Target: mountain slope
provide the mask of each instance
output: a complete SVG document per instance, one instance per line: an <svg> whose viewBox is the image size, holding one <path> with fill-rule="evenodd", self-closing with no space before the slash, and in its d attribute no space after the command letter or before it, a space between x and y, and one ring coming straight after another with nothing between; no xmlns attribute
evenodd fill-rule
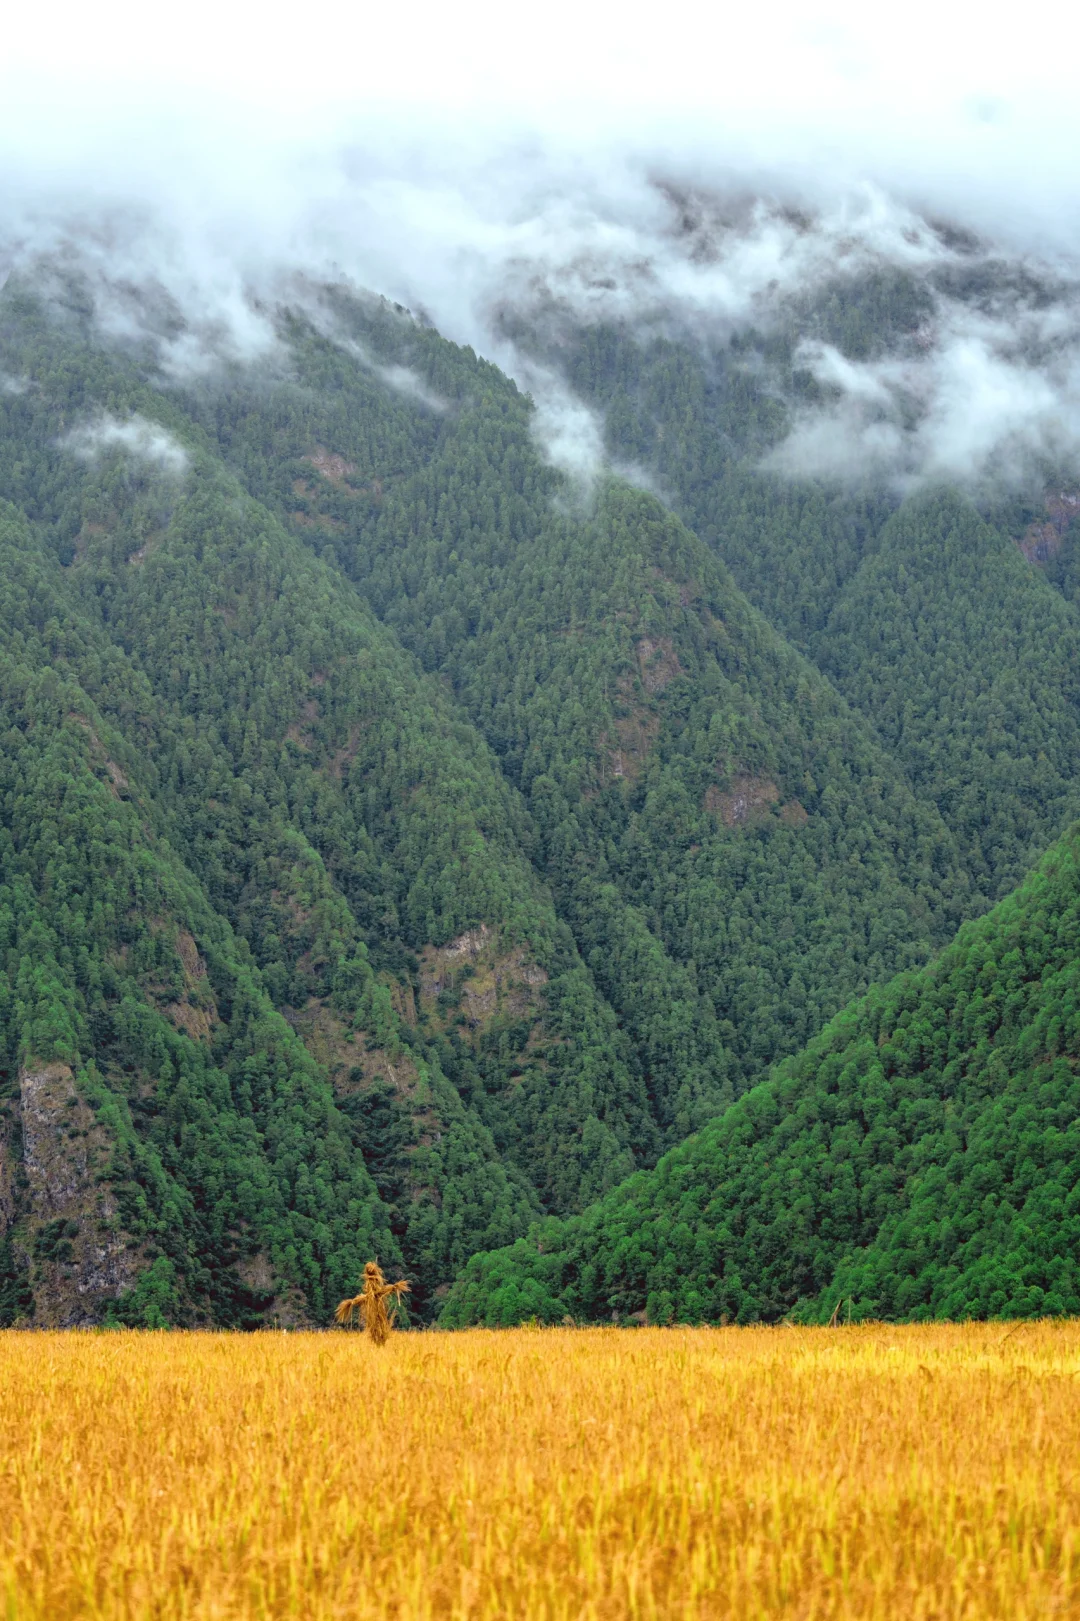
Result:
<svg viewBox="0 0 1080 1621"><path fill-rule="evenodd" d="M1080 829L1054 847L1020 889L986 917L968 925L933 964L873 992L840 1015L811 1045L704 1130L581 1216L563 1223L547 1221L511 1248L474 1259L451 1291L444 1313L448 1325L574 1315L596 1320L645 1311L652 1321L775 1321L792 1312L803 1320L826 1320L842 1298L853 1318L1032 1316L1080 1311Z"/></svg>
<svg viewBox="0 0 1080 1621"><path fill-rule="evenodd" d="M601 414L607 450L616 463L638 465L656 482L692 530L725 560L740 588L787 638L804 651L825 623L836 598L861 561L865 541L888 516L895 503L886 492L870 486L853 493L841 485L778 476L762 467L803 409L821 404L821 390L795 356L800 329L817 327L813 312L804 311L764 333L752 329L710 337L652 334L606 323L559 331L557 344L540 339L544 359L564 370L573 388ZM858 293L859 281L836 291L839 307ZM896 336L895 323L886 319L882 331ZM845 335L835 330L835 321L825 328L832 338Z"/></svg>
<svg viewBox="0 0 1080 1621"><path fill-rule="evenodd" d="M396 1253L387 1217L317 1066L262 991L248 957L168 843L147 824L145 803L129 777L131 753L71 674L71 643L94 644L61 615L62 594L18 520L0 518L4 625L17 625L2 653L3 755L3 971L0 976L4 1041L5 1141L22 1155L4 1163L8 1311L18 1317L37 1300L46 1321L81 1321L121 1295L121 1316L153 1322L171 1318L249 1322L261 1310L322 1312L371 1244Z"/></svg>
<svg viewBox="0 0 1080 1621"><path fill-rule="evenodd" d="M319 334L293 327L302 396L272 399L239 380L215 417L230 421L229 447L249 481L307 543L336 558L420 662L448 680L530 811L541 841L530 848L597 979L630 1035L655 1113L670 1139L709 1115L776 1054L792 1048L869 979L925 957L964 913L968 885L939 818L916 801L905 780L833 691L754 614L710 551L645 495L612 485L590 511L566 507L564 483L538 458L527 401L465 353L451 391L446 344L439 379L453 405L440 414L420 404L413 446L381 466L373 447L371 371ZM366 307L339 304L336 313L369 348L389 332L397 365L409 360L425 389L433 388L433 336L402 321L372 332ZM250 447L272 439L295 458L276 474ZM334 377L334 409L320 415L314 383ZM317 459L330 476L309 476Z"/></svg>
<svg viewBox="0 0 1080 1621"><path fill-rule="evenodd" d="M965 867L991 898L1016 884L1055 830L1080 814L1080 619L1006 535L983 521L969 504L945 492L908 501L882 528L839 597L814 647L818 662L852 704L870 719L889 752L901 762L919 795L931 797L959 842Z"/></svg>
<svg viewBox="0 0 1080 1621"><path fill-rule="evenodd" d="M804 411L829 407L828 391L799 362L816 344L833 344L839 365L888 354L896 364L917 353L934 292L901 275L885 280L865 274L849 276L824 295L794 303L765 333L743 332L727 341L644 335L605 325L565 331L543 352L603 414L608 450L615 459L637 461L655 478L692 529L728 563L740 588L863 715L922 800L932 800L958 844L960 862L973 881L969 912L1007 893L1051 840L1080 812L1077 782L1078 695L1075 662L1080 619L1048 582L1071 594L1073 537L1044 524L1051 538L1045 576L1013 543L1030 517L1039 543L1039 503L986 493L983 517L954 490L929 490L902 502L854 460L851 479L777 476L768 459ZM1060 496L1051 504L1059 522L1069 508Z"/></svg>
<svg viewBox="0 0 1080 1621"><path fill-rule="evenodd" d="M409 1271L414 1309L428 1319L471 1253L509 1244L542 1216L578 1213L716 1114L875 980L921 965L980 901L977 864L943 822L936 779L913 782L870 723L750 605L714 552L649 494L612 479L584 494L543 461L531 403L497 370L381 301L305 285L278 315L280 344L262 364L217 364L202 378L167 373L152 342L101 338L86 285L44 298L13 279L0 295L0 479L12 591L0 651L72 699L45 709L14 685L8 768L29 736L48 764L46 798L69 776L91 793L51 854L29 863L34 813L22 788L9 795L4 883L32 887L27 912L47 933L45 990L27 1001L18 931L4 966L10 1121L1 1165L9 1316L71 1312L93 1268L44 1187L25 1180L38 1135L65 1142L65 1109L94 1144L110 1209L151 1149L165 1166L152 1216L124 1216L125 1273L88 1289L86 1316L256 1322L269 1311L317 1319L365 1246ZM109 801L123 809L121 845L69 916ZM169 1124L196 1095L205 1145ZM141 865L172 875L143 906ZM156 1253L166 1200L176 1253ZM1051 776L1064 783L1070 745L1063 729ZM237 1216L232 1185L260 1190ZM1057 711L1039 695L1032 709L1052 729ZM1042 696L1055 680L1053 658L1038 667Z"/></svg>
<svg viewBox="0 0 1080 1621"><path fill-rule="evenodd" d="M141 782L143 817L189 866L207 912L250 947L256 986L270 994L321 1065L332 1071L350 1158L360 1177L366 1147L390 1202L378 1219L400 1235L421 1310L492 1225L521 1229L546 1200L570 1209L625 1175L654 1133L621 1054L625 1045L519 847L520 814L481 743L339 578L283 532L194 441L178 473L122 442L81 461L55 437L75 388L95 384L115 408L147 404L147 390L114 362L32 322L32 338L64 362L59 398L40 384L7 401L6 450L20 449L11 476L35 525L16 540L38 571L33 613L51 627L30 661L81 682L122 739L125 779ZM112 1010L77 1050L77 1064L98 1060ZM13 646L26 633L29 607L14 601L5 622ZM197 957L208 926L187 923ZM18 1068L20 1032L13 1027L12 1063Z"/></svg>
<svg viewBox="0 0 1080 1621"><path fill-rule="evenodd" d="M389 499L382 531L363 556L373 570L368 590L407 644L421 651L430 621L459 605L478 574L487 580L482 609L441 663L531 809L544 839L539 859L583 951L646 1060L662 1118L684 1131L694 1123L692 1094L679 1096L686 1078L722 1041L725 1062L712 1073L739 1091L756 1068L794 1045L850 994L897 963L918 961L962 912L965 883L940 822L917 803L898 771L823 681L756 617L706 549L651 498L616 486L603 495L589 523L538 527L516 547L458 538L415 594L407 592L394 541L437 499L427 490L395 511ZM704 1072L698 1085L709 1108L720 1094ZM681 1006L690 1051L673 1019ZM789 988L801 979L806 1012Z"/></svg>

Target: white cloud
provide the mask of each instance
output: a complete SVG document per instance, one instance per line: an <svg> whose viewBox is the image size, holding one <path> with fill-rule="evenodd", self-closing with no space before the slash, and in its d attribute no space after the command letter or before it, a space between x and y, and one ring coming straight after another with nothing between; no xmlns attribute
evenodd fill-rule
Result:
<svg viewBox="0 0 1080 1621"><path fill-rule="evenodd" d="M537 407L534 430L538 442L552 464L584 484L591 484L606 462L602 419L573 393L555 371L526 362L521 368L523 382L531 394Z"/></svg>
<svg viewBox="0 0 1080 1621"><path fill-rule="evenodd" d="M537 435L560 466L594 470L602 459L602 426L556 375L525 360L499 316L509 310L549 321L612 319L720 336L736 324L769 322L782 300L846 270L888 262L924 273L961 256L925 222L936 214L991 234L1012 253L1049 257L1075 287L1080 246L1080 112L1069 51L1046 48L1059 26L1058 7L1032 0L1021 25L915 0L902 19L854 0L781 0L767 8L728 8L557 0L540 15L471 0L452 8L422 0L402 14L330 0L307 22L231 0L193 0L184 21L118 0L90 8L58 0L47 31L26 7L5 21L0 74L0 268L76 250L91 280L101 330L120 337L153 331L165 367L176 376L274 351L272 309L285 277L341 275L413 308L509 369L538 399ZM899 480L1074 452L1074 366L1052 355L1046 315L1037 363L1016 352L1016 335L963 329L946 307L925 354L859 365L822 346L806 356L833 403L801 421L778 461L789 467L871 468ZM367 359L389 386L441 408L419 376ZM1071 292L1055 304L1059 346L1072 356L1076 323ZM1018 301L1004 324L1031 323Z"/></svg>
<svg viewBox="0 0 1080 1621"><path fill-rule="evenodd" d="M396 364L394 365L375 365L373 368L381 379L392 390L414 400L430 409L441 413L447 409L447 402L427 386L419 374L407 366Z"/></svg>
<svg viewBox="0 0 1080 1621"><path fill-rule="evenodd" d="M936 360L930 406L915 435L921 454L923 476L961 481L996 477L1013 484L1040 461L1075 460L1080 446L1080 401L1075 376L1045 373L1007 358L975 334L945 346Z"/></svg>
<svg viewBox="0 0 1080 1621"><path fill-rule="evenodd" d="M1011 308L991 315L942 299L935 324L907 354L858 363L819 343L803 343L796 357L832 395L827 405L802 412L788 438L766 459L766 466L798 476L817 475L861 482L886 479L902 491L927 481L946 481L968 486L1021 486L1047 469L1080 475L1080 288L1066 285L1051 306L1035 310L1020 300Z"/></svg>
<svg viewBox="0 0 1080 1621"><path fill-rule="evenodd" d="M122 421L109 415L103 415L67 433L61 443L73 453L84 460L94 460L111 450L118 449L170 476L179 477L185 473L189 464L188 453L178 441L158 424L136 415Z"/></svg>

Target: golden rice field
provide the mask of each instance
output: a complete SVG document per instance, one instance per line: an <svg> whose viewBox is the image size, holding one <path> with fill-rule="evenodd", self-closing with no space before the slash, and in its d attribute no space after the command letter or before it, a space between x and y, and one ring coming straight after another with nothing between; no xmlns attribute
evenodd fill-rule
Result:
<svg viewBox="0 0 1080 1621"><path fill-rule="evenodd" d="M398 1335L380 1352L357 1333L224 1335L10 1333L0 1336L0 1592L9 1618L458 1617L1008 1618L1080 1616L1080 1323L890 1328L528 1331Z"/></svg>

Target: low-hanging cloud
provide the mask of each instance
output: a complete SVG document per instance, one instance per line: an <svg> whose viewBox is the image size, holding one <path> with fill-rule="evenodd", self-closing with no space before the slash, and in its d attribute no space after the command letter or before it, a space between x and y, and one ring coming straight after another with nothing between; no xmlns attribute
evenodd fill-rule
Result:
<svg viewBox="0 0 1080 1621"><path fill-rule="evenodd" d="M118 209L92 233L53 215L46 230L29 236L40 263L75 260L92 287L99 330L107 339L153 338L164 373L181 380L219 365L267 358L279 343L273 309L293 302L389 387L438 412L447 406L409 366L384 364L341 330L297 273L341 275L409 301L450 336L471 342L513 374L535 399L537 440L554 463L576 477L591 478L606 465L602 419L574 395L558 366L559 347L577 326L606 322L649 336L667 332L714 346L739 329L790 321L792 304L835 282L889 266L922 279L989 256L963 239L960 246L909 205L864 182L811 207L786 195L759 196L689 187L628 166L607 194L593 176L573 202L540 189L529 212L502 218L488 197L483 216L463 188L452 212L440 186L425 202L417 177L359 185L350 195L356 228L350 251L339 220L324 260L318 252L323 224L316 216L291 251L310 261L257 253L251 242L208 236L167 213ZM1041 313L1040 359L1021 363L1009 352L1033 338L1033 317L1022 296L978 319L939 293L918 355L859 364L820 344L806 343L799 358L823 385L832 403L801 416L770 464L781 472L913 482L925 475L977 480L988 466L1020 477L1034 455L1075 455L1071 370L1048 358L1051 325L1059 348L1074 344L1076 286L1060 259L1052 272L1057 295ZM454 274L439 273L449 254Z"/></svg>
<svg viewBox="0 0 1080 1621"><path fill-rule="evenodd" d="M801 343L795 356L822 388L828 403L797 413L791 433L766 459L766 466L783 473L859 482L887 482L903 493L924 482L949 482L972 488L1020 488L1044 475L1080 474L1080 318L1076 288L1065 287L1056 302L1039 309L1019 303L1006 313L988 314L942 299L934 321L905 352L858 363L825 342Z"/></svg>
<svg viewBox="0 0 1080 1621"><path fill-rule="evenodd" d="M303 316L317 332L348 354L389 389L428 410L441 415L450 409L450 402L437 393L414 368L399 362L387 363L379 359L372 349L349 332L327 296L331 288L314 282L304 273L288 275L262 302L269 307L285 307ZM263 346L273 349L277 342L277 336L268 319ZM376 304L370 289L349 286L347 290L354 296L366 297ZM396 313L400 321L407 326L415 324L410 312L400 308Z"/></svg>
<svg viewBox="0 0 1080 1621"><path fill-rule="evenodd" d="M111 451L118 450L170 477L179 478L185 474L189 465L188 451L159 424L137 415L124 420L108 415L102 415L70 431L60 443L80 459L94 461Z"/></svg>
<svg viewBox="0 0 1080 1621"><path fill-rule="evenodd" d="M918 344L856 363L815 340L799 356L821 387L821 403L799 412L770 465L791 474L884 479L902 488L929 477L1025 479L1042 462L1080 462L1075 386L1080 186L1067 159L1080 131L1068 64L1047 64L1035 15L1007 48L987 30L877 26L865 7L802 7L787 0L759 21L621 13L618 27L577 7L505 62L469 8L417 14L410 41L408 86L381 75L382 102L356 97L354 61L399 61L393 26L333 5L275 56L272 39L237 38L262 98L244 100L227 52L177 51L171 84L134 56L119 70L114 39L89 105L86 64L104 52L98 14L63 36L46 74L30 29L9 51L12 75L0 84L0 271L76 265L90 287L103 338L153 340L166 377L272 357L279 342L274 312L298 278L347 280L400 302L501 365L535 395L537 439L555 463L587 478L605 465L602 420L574 394L559 365L560 346L575 325L608 321L648 336L666 332L714 347L733 331L790 321L792 305L830 283L884 266L905 270L931 288L933 309ZM1036 267L1050 300L1018 291L996 309L975 311L945 289L939 273L994 257ZM361 356L386 385L436 411L446 407L415 371Z"/></svg>
<svg viewBox="0 0 1080 1621"><path fill-rule="evenodd" d="M427 385L415 370L402 364L380 365L372 367L380 378L390 389L438 413L444 412L448 407L447 402Z"/></svg>

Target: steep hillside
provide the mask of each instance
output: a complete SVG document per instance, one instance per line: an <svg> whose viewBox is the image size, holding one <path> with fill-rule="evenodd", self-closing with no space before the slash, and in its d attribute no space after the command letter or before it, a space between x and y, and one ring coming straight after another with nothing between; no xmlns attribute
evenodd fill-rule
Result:
<svg viewBox="0 0 1080 1621"><path fill-rule="evenodd" d="M382 367L411 365L416 430L390 452L375 445L371 371L343 346L295 324L288 328L304 392L267 394L240 377L225 396L197 395L192 408L214 421L250 484L308 544L336 558L417 659L447 680L527 805L537 837L530 849L605 996L631 1036L639 1072L668 1141L709 1116L778 1053L792 1050L851 994L944 941L970 904L969 883L936 810L917 801L904 777L832 689L753 612L717 558L652 498L613 483L583 509L536 452L527 404L503 378L414 325L337 296L333 315L366 354L388 345ZM275 443L285 461L281 472L254 446Z"/></svg>
<svg viewBox="0 0 1080 1621"><path fill-rule="evenodd" d="M1009 892L1039 853L1080 811L1077 744L1080 711L1076 664L1080 619L1075 606L1075 496L1052 495L1047 509L1037 500L984 491L982 515L956 491L937 487L901 500L867 461L857 484L840 476L779 476L768 459L808 409L826 410L831 394L805 363L821 343L834 346L836 368L888 354L897 367L919 353L934 288L899 274L853 276L776 314L767 332L739 331L727 340L645 335L605 324L561 332L544 351L602 413L608 451L616 461L639 463L659 483L689 526L728 564L740 588L862 714L921 799L933 802L957 843L961 864L972 880L971 912ZM975 303L986 289L959 289Z"/></svg>
<svg viewBox="0 0 1080 1621"><path fill-rule="evenodd" d="M388 1219L322 1074L262 990L247 953L154 823L133 751L75 676L76 668L113 664L115 700L134 692L99 637L64 609L63 586L10 510L0 518L5 645L2 655L2 962L0 1004L4 1043L4 1285L0 1306L9 1322L36 1309L37 1320L62 1324L91 1320L105 1308L129 1321L199 1320L248 1323L265 1311L288 1320L325 1309L372 1244L397 1254Z"/></svg>
<svg viewBox="0 0 1080 1621"><path fill-rule="evenodd" d="M882 623L926 609L897 585L908 549L921 569L946 566L921 531L792 486L787 492L741 471L746 535L780 536L797 506L805 515L801 603L812 598L818 520L834 535L835 568L799 638L819 668L750 603L714 550L650 494L610 477L584 492L545 462L531 403L496 369L379 299L297 283L269 358L176 376L147 337L102 337L88 284L56 275L41 288L13 278L0 295L0 478L6 664L2 881L10 895L1 979L7 1120L0 1162L4 1320L318 1321L366 1251L408 1271L413 1310L428 1320L471 1255L510 1245L543 1217L574 1217L721 1111L874 982L925 964L1006 871L1020 868L1072 803L1070 606L1045 614L1018 552L1000 598L957 559L945 583L964 609L979 679L959 680L936 635L886 637ZM999 726L993 821L985 838L973 832L984 763L976 740L947 768L922 747L945 697L957 737ZM749 388L727 402L747 442L770 435L767 394ZM920 694L913 731L893 710L899 682ZM1004 624L1017 627L1000 672L985 648ZM942 507L962 554L965 512Z"/></svg>
<svg viewBox="0 0 1080 1621"><path fill-rule="evenodd" d="M1032 1316L1080 1312L1080 829L1056 845L1017 892L980 921L968 924L934 964L873 991L714 1123L577 1219L542 1223L510 1249L474 1258L450 1294L443 1319L449 1324L645 1314L653 1321L827 1320L841 1301L852 1318Z"/></svg>
<svg viewBox="0 0 1080 1621"><path fill-rule="evenodd" d="M749 329L681 337L677 329L655 333L604 323L558 331L557 342L540 340L544 356L564 370L574 389L600 412L607 451L616 463L635 465L655 480L693 531L726 561L739 587L787 638L805 651L825 623L838 594L859 565L865 541L891 512L895 500L871 482L854 493L844 484L776 476L761 465L787 434L801 409L821 404L822 391L796 354L800 333L820 328L812 312L800 310L766 332ZM821 335L844 338L845 326L836 319L850 303L858 323L857 351L868 342L857 280L834 291L832 317ZM880 338L898 335L895 323L883 318Z"/></svg>
<svg viewBox="0 0 1080 1621"><path fill-rule="evenodd" d="M122 368L54 331L35 332L62 378L58 396L42 380L6 400L9 476L33 525L11 513L9 539L34 585L3 616L9 652L43 680L73 685L72 715L90 708L115 737L116 794L138 793L137 825L187 867L202 913L176 922L200 986L209 924L231 942L262 1000L312 1076L343 1140L344 1171L368 1189L385 1256L403 1255L421 1312L493 1224L508 1236L544 1207L578 1207L652 1153L656 1135L621 1036L519 845L520 811L481 742L342 581L281 529L207 453L130 414L148 395ZM44 863L38 909L68 955L54 993L83 1011L79 1040L45 1040L24 1028L16 938L7 970L16 1012L6 1023L10 1086L54 1060L66 1062L84 1102L83 1072L114 1062L143 1096L134 1127L150 1134L169 1099L152 1085L158 1068L116 1035L125 992L107 970L128 925L105 926L79 959ZM341 1228L322 1232L318 1287L305 1304L316 1316L373 1239L343 1204ZM92 416L93 442L56 440L73 396L85 400L92 384L144 439L114 441ZM215 1049L224 1024L205 986L205 1002L163 992L183 1052ZM39 1224L59 1220L25 1189L11 1209L21 1259L29 1263ZM302 1176L315 1175L323 1150L316 1130ZM346 1196L331 1178L322 1191L330 1207ZM80 871L72 830L58 845ZM40 732L48 752L61 711ZM116 898L113 907L125 919L134 903ZM362 1167L370 1158L382 1204Z"/></svg>
<svg viewBox="0 0 1080 1621"><path fill-rule="evenodd" d="M995 897L1018 881L1045 845L1049 833L1080 815L1080 618L1008 537L955 495L944 493L908 500L869 544L858 570L842 591L813 649L820 665L854 706L869 718L890 753L902 764L917 792L932 799L957 839L965 866L983 892Z"/></svg>

